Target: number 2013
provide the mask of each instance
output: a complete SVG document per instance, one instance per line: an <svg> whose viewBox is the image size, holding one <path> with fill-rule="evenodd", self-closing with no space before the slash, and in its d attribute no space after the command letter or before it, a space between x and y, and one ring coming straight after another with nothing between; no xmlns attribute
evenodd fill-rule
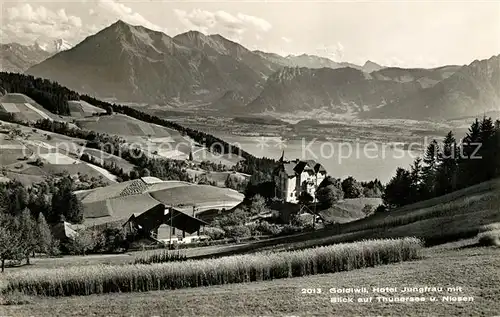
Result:
<svg viewBox="0 0 500 317"><path fill-rule="evenodd" d="M303 288L301 291L302 294L317 294L321 293L321 289L319 288Z"/></svg>

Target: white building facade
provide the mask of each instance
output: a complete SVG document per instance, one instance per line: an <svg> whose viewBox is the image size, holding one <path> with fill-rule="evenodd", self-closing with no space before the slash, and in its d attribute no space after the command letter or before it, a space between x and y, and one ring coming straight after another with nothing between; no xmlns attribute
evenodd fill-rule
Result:
<svg viewBox="0 0 500 317"><path fill-rule="evenodd" d="M274 172L274 180L276 187L276 191L275 196L280 199L284 200L286 202L295 203L299 203L299 197L304 193L309 193L314 199L316 190L319 185L328 174L322 165L312 160L301 161L297 159L297 160L285 162L281 160Z"/></svg>

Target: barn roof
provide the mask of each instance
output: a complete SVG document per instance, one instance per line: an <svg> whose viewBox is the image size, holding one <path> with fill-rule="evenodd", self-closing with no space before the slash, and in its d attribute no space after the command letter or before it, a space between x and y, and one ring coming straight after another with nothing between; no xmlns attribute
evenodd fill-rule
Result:
<svg viewBox="0 0 500 317"><path fill-rule="evenodd" d="M159 227L162 223L172 227L182 230L191 234L199 230L201 226L208 225L208 223L200 219L193 217L170 206L165 206L165 208L160 210L156 208L150 210L144 213L138 215L133 213L126 223L132 222L142 227L140 228L147 228L148 230Z"/></svg>

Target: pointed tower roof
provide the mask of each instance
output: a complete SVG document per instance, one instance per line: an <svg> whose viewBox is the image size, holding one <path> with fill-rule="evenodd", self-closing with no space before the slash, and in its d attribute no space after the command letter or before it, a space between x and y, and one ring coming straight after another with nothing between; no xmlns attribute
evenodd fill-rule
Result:
<svg viewBox="0 0 500 317"><path fill-rule="evenodd" d="M280 163L283 163L284 161L284 149L282 152L282 155L280 159L279 160Z"/></svg>

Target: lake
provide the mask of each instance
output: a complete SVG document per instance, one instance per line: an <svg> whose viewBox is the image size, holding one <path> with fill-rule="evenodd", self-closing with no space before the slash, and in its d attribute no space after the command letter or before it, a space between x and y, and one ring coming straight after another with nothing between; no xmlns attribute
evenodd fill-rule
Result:
<svg viewBox="0 0 500 317"><path fill-rule="evenodd" d="M394 175L397 167L408 168L421 153L420 150L404 149L402 145L396 145L392 147L388 144L374 143L345 143L330 141L298 140L290 140L284 141L278 137L259 137L219 134L218 137L245 150L255 156L279 159L284 151L286 160L301 159L312 159L322 164L331 176L342 179L351 176L361 181L368 181L377 178L385 184Z"/></svg>

